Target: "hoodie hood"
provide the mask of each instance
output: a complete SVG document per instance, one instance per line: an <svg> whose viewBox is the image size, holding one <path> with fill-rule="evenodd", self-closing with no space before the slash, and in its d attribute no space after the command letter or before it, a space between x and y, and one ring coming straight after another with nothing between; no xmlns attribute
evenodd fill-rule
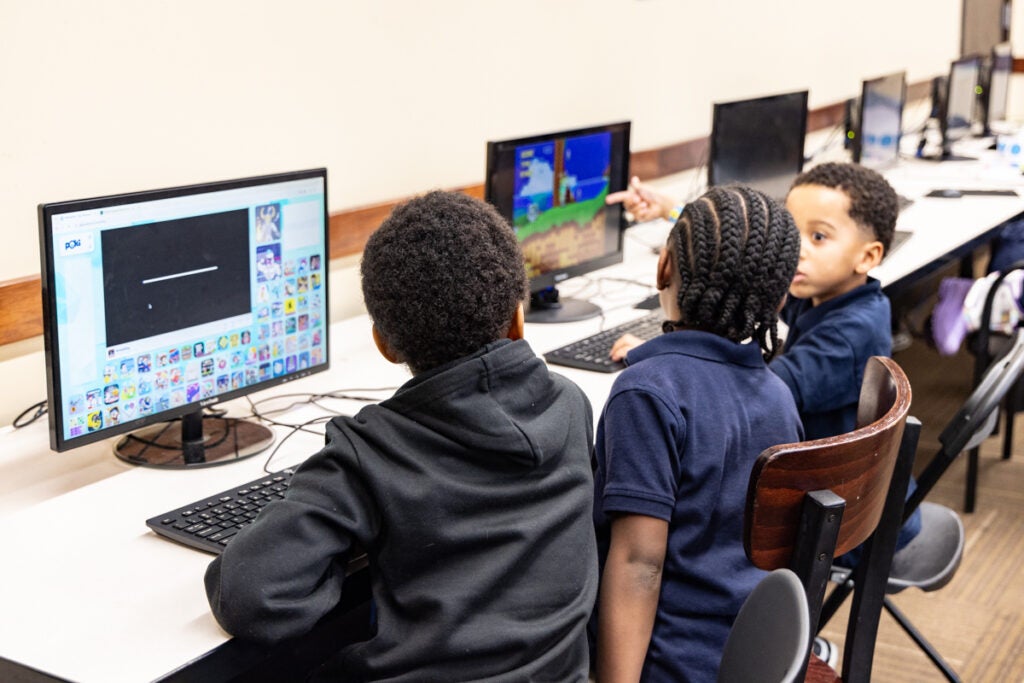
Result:
<svg viewBox="0 0 1024 683"><path fill-rule="evenodd" d="M422 430L419 438L438 439L448 444L435 444L452 455L475 457L499 458L527 466L538 466L565 447L565 425L571 417L565 413L566 402L558 400L562 392L579 390L550 371L525 340L499 340L486 346L476 353L418 375L401 387L393 397L382 402L379 407L414 421ZM359 417L372 420L373 407L361 412Z"/></svg>

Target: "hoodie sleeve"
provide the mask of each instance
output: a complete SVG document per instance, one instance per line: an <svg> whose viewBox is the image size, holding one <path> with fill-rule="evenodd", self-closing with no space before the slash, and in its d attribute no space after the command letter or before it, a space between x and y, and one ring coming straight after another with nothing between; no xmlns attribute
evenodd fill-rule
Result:
<svg viewBox="0 0 1024 683"><path fill-rule="evenodd" d="M253 641L269 643L304 634L339 602L348 558L354 540L371 538L377 525L376 516L351 444L338 427L332 421L327 428L327 446L309 459L293 476L285 499L266 505L253 524L243 529L206 570L205 585L212 611L219 624L232 635Z"/></svg>

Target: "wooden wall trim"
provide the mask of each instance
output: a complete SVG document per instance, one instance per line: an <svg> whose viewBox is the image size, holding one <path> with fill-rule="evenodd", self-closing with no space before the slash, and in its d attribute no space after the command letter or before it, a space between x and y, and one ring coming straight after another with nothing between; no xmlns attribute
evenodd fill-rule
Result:
<svg viewBox="0 0 1024 683"><path fill-rule="evenodd" d="M0 283L0 346L43 334L40 279L36 275ZM407 198L401 198L393 201L343 210L329 215L330 259L360 254L368 237L396 206ZM631 174L644 178L657 178L701 166L707 161L708 136L679 142L652 149L633 152L630 158ZM837 103L811 110L808 114L808 131L812 132L841 124L844 116L844 103ZM908 85L908 100L922 99L930 94L930 80ZM484 188L481 184L452 189L483 199ZM1014 70L1024 72L1024 60L1014 60Z"/></svg>
<svg viewBox="0 0 1024 683"><path fill-rule="evenodd" d="M40 276L31 276L0 283L0 345L7 344L42 334L42 313Z"/></svg>

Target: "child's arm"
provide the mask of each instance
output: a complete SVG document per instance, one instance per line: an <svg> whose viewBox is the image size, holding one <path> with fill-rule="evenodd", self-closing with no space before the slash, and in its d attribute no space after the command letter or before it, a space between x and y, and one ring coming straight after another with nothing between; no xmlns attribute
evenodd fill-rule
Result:
<svg viewBox="0 0 1024 683"><path fill-rule="evenodd" d="M621 515L612 522L610 544L600 588L597 654L598 682L603 683L626 681L633 683L639 680L653 628L660 592L663 565L667 545L668 523L664 520L641 515Z"/></svg>

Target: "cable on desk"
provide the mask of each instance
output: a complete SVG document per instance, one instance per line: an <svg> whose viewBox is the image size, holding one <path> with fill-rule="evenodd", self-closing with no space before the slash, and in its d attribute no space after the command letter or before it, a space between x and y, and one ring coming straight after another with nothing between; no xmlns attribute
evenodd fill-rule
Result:
<svg viewBox="0 0 1024 683"><path fill-rule="evenodd" d="M382 399L378 397L360 396L354 392L394 392L398 387L393 386L386 387L372 387L335 390L323 393L305 393L283 394L267 397L254 402L249 396L245 397L250 405L250 416L269 425L287 428L292 430L277 442L264 464L264 472L271 473L270 464L283 443L296 433L302 431L322 437L326 432L308 428L312 425L330 422L338 413L319 403L325 399L350 400L371 403L375 403ZM303 405L313 405L332 414L320 416L300 423L288 423L270 417ZM258 406L269 401L291 398L302 398L282 407L267 411L261 411Z"/></svg>
<svg viewBox="0 0 1024 683"><path fill-rule="evenodd" d="M275 470L270 469L270 464L278 451L284 443L296 433L300 431L304 431L315 434L323 435L324 433L309 429L307 428L311 425L329 422L335 416L320 416L295 425L289 425L281 423L271 422L273 424L291 427L291 431L281 438L277 442L264 463L263 468L266 473L271 473Z"/></svg>
<svg viewBox="0 0 1024 683"><path fill-rule="evenodd" d="M13 420L12 425L15 429L19 429L33 423L41 417L47 414L47 402L43 400L28 407Z"/></svg>
<svg viewBox="0 0 1024 683"><path fill-rule="evenodd" d="M130 432L124 435L124 442L131 441L140 443L147 447L157 447L169 451L183 452L185 447L158 441L175 423L180 423L182 419L178 417L165 422L163 428L151 439L143 438L134 433ZM229 433L233 433L236 441L235 448L235 457L238 458L237 432L225 426L224 433L220 439L204 444L204 448L213 448L225 442ZM226 411L222 410L214 411L206 410L203 415L203 420L219 420L226 423L230 418L225 417ZM139 455L145 454L145 448Z"/></svg>
<svg viewBox="0 0 1024 683"><path fill-rule="evenodd" d="M845 131L845 124L841 123L835 125L829 133L825 141L805 159L805 163L811 162L816 158L836 145L837 140L836 136ZM840 142L843 139L839 138Z"/></svg>
<svg viewBox="0 0 1024 683"><path fill-rule="evenodd" d="M654 244L642 239L633 232L631 231L626 231L625 236L656 254L660 254L663 245Z"/></svg>

